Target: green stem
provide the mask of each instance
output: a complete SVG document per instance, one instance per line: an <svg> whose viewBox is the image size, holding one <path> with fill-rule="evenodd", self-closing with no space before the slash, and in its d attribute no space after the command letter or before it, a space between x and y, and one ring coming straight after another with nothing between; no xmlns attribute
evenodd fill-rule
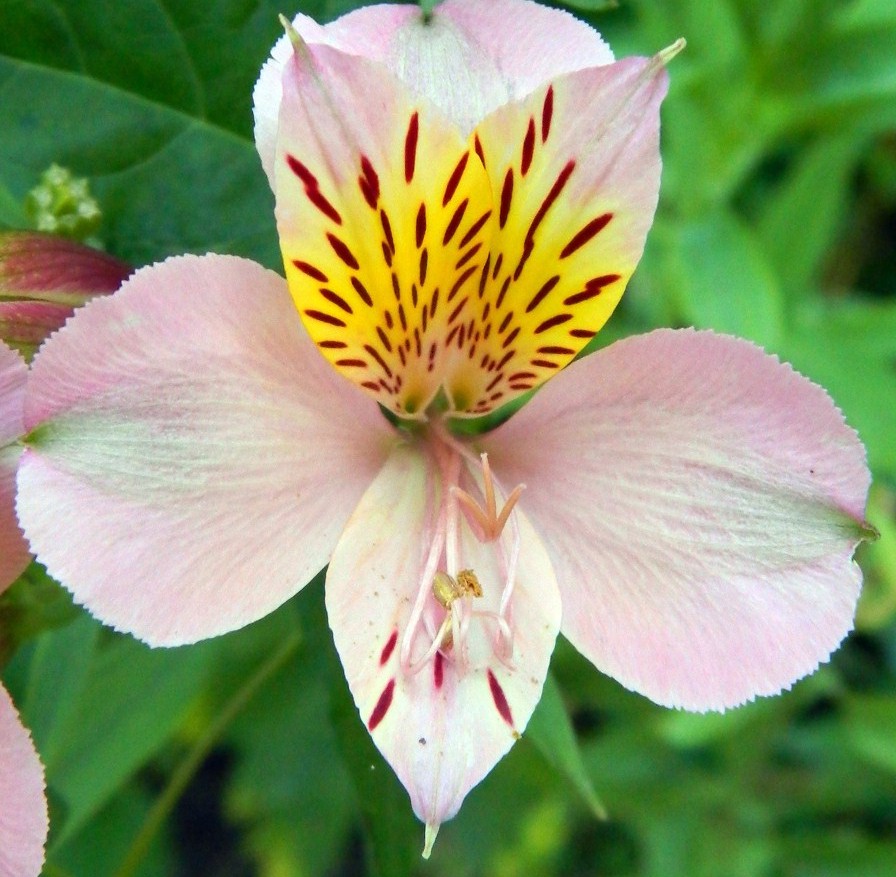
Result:
<svg viewBox="0 0 896 877"><path fill-rule="evenodd" d="M172 774L166 787L154 804L113 877L133 877L148 851L153 840L200 766L229 725L270 677L285 664L296 651L301 641L301 635L297 632L284 643L281 649L260 665L255 672L234 694Z"/></svg>

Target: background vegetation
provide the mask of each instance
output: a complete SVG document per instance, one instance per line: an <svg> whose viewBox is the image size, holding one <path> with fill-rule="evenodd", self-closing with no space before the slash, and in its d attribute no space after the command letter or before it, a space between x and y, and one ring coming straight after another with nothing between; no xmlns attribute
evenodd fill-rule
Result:
<svg viewBox="0 0 896 877"><path fill-rule="evenodd" d="M0 663L47 766L52 819L47 876L106 877L113 874L290 877L297 875L630 875L640 877L885 877L896 873L896 152L896 5L890 0L627 0L609 11L601 0L569 2L603 31L619 55L654 52L684 34L689 48L674 62L663 130L665 169L660 209L643 264L600 343L657 326L704 325L752 338L825 385L865 440L876 479L869 513L882 538L860 551L867 578L855 632L828 665L787 694L720 715L697 716L662 709L602 676L561 642L548 691L527 736L469 798L458 819L444 826L430 864L418 859L422 836L401 789L370 743L351 704L324 618L320 580L261 623L196 647L156 652L99 627L35 566L0 601ZM251 139L251 88L278 30L282 0L0 0L0 227L27 227L23 198L54 161L88 178L105 216L99 233L107 250L137 265L186 251L236 253L278 266L271 195ZM358 4L344 0L307 0L301 10L327 20ZM598 822L596 793L610 817Z"/></svg>

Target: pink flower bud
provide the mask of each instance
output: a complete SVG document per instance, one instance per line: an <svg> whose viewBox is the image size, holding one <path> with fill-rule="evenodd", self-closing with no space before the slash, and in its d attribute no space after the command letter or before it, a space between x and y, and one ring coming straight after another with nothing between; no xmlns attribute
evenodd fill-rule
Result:
<svg viewBox="0 0 896 877"><path fill-rule="evenodd" d="M133 271L129 265L103 252L55 235L30 231L0 232L0 339L30 358L46 337L61 327L76 308L95 296L113 293Z"/></svg>

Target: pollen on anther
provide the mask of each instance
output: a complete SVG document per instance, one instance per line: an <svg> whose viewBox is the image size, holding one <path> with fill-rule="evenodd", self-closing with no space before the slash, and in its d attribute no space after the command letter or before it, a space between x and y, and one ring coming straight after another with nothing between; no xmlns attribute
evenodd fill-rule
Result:
<svg viewBox="0 0 896 877"><path fill-rule="evenodd" d="M436 688L439 689L442 687L444 679L444 659L441 652L436 652L434 659L433 665L434 683Z"/></svg>

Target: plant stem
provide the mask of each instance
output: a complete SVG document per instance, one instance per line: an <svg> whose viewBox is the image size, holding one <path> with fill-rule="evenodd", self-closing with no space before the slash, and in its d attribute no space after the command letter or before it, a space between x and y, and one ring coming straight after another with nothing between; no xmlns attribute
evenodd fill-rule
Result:
<svg viewBox="0 0 896 877"><path fill-rule="evenodd" d="M133 877L148 851L154 838L206 757L230 724L269 678L286 663L296 651L301 641L300 633L296 632L242 684L171 775L167 785L152 807L113 877Z"/></svg>

